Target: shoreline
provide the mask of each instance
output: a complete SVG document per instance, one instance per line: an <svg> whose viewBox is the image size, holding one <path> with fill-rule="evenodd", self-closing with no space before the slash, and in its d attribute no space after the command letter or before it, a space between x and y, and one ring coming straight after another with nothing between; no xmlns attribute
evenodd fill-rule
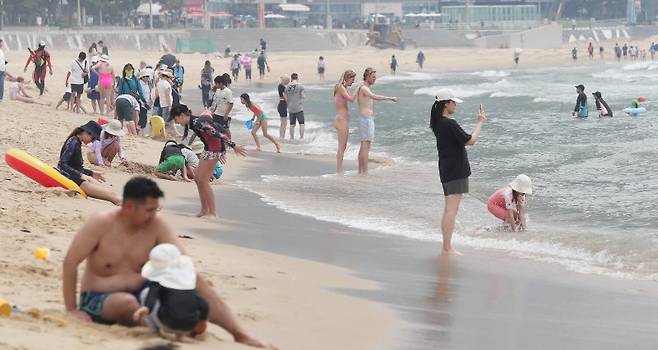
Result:
<svg viewBox="0 0 658 350"><path fill-rule="evenodd" d="M504 251L457 246L465 255L457 259L440 256L440 245L350 227L284 211L267 203L258 195L241 188L225 191L226 200L219 203L219 212L230 217L238 216L246 208L259 213L260 220L250 220L243 231L215 237L220 241L244 247L328 263L352 269L357 275L382 285L384 289L367 292L343 291L382 303L393 309L401 324L392 341L386 349L435 349L439 346L452 349L471 349L483 344L496 344L496 348L532 348L538 343L547 349L569 343L580 349L616 349L632 343L635 348L651 349L658 339L654 315L658 308L653 301L658 294L658 284L647 281L617 280L608 276L588 275L566 270L560 265L534 261L511 255ZM305 176L317 176L332 170L333 163L314 157L296 156L277 157L264 152L256 164L260 169L247 180L259 178L262 173L284 176L299 172ZM236 209L224 203L238 199L242 205Z"/></svg>

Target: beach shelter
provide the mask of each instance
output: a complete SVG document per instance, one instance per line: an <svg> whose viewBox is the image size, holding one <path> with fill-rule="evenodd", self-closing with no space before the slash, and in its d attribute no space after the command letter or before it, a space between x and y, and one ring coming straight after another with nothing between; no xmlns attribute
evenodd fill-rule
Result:
<svg viewBox="0 0 658 350"><path fill-rule="evenodd" d="M141 3L136 10L137 15L142 16L148 16L152 14L154 16L159 16L164 14L162 12L163 6L157 3L151 3L153 4L145 3ZM150 7L151 11L149 13L149 9Z"/></svg>

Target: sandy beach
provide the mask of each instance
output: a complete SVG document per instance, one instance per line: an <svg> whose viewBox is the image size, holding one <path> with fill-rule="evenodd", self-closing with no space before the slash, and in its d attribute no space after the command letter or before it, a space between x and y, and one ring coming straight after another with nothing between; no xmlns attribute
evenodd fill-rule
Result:
<svg viewBox="0 0 658 350"><path fill-rule="evenodd" d="M353 349L376 348L393 323L391 312L377 303L329 291L336 288L365 289L377 288L376 284L351 276L351 271L327 265L223 244L209 239L233 228L239 218L223 218L218 222L200 220L179 209L182 204L198 206L195 184L158 180L165 193L163 216L173 225L179 235L190 237L182 239L201 274L205 276L247 327L260 337L284 349L302 349L311 344L318 349ZM46 189L8 167L3 160L0 170L0 195L3 199L0 216L2 256L0 263L3 272L0 278L0 297L17 306L20 311L0 322L0 348L21 349L83 348L88 349L135 349L164 342L144 329L116 326L108 327L80 322L65 315L61 289L61 263L72 237L87 216L95 212L115 209L110 204L92 199L86 200L60 189ZM65 91L63 81L68 67L56 58L55 75L47 78L48 93L40 100L54 103L49 107L6 100L0 106L0 121L5 127L0 136L0 151L3 155L10 148L22 149L50 165L56 165L62 143L73 128L97 117L80 115L65 111L55 111L53 106ZM163 143L139 137L124 137L123 142L129 160L123 165L103 170L108 180L106 185L118 192L132 175L150 175L156 163ZM190 348L246 348L232 342L232 338L218 327L212 327L200 340L190 344ZM230 164L221 181L212 185L220 193L248 169L248 160L230 156ZM31 254L38 247L48 248L51 254L48 261L38 261ZM139 62L134 56L124 61ZM361 324L373 325L363 330ZM35 89L28 92L35 96ZM153 59L160 56L154 52Z"/></svg>
<svg viewBox="0 0 658 350"><path fill-rule="evenodd" d="M161 214L175 227L183 242L198 268L253 334L284 349L432 349L440 346L451 349L473 349L489 343L495 348L627 348L649 349L658 342L655 297L658 291L653 282L619 282L605 277L580 275L549 264L531 263L494 252L465 249L466 258L450 264L438 258L439 247L403 238L384 240L377 234L287 213L263 202L259 196L240 188L240 180L265 174L318 176L334 171L332 158L252 152L247 159L231 156L223 179L215 185L220 217L217 222L193 218L199 202L194 184L157 180L166 193ZM3 253L0 259L0 296L22 310L0 320L0 349L136 349L167 343L142 328L109 327L79 322L65 315L61 289L61 262L73 235L87 216L94 212L114 209L109 203L82 199L61 189L45 189L7 166L4 161L0 163L0 244ZM53 108L65 90L64 80L75 51L52 51L55 74L46 78L47 94L38 100L53 104L47 107L6 100L0 104L0 154L15 146L51 165L56 165L60 147L72 129L97 115L83 116ZM296 53L277 52L270 54L271 73L261 84L256 77L251 86L239 80L232 88L236 96L239 92L273 87L279 75L299 71L304 82L320 83L315 70L318 55L327 57L327 81L332 82L347 68L360 72L369 65L388 75L388 59L395 53L401 65L399 72L416 72L416 51L361 49ZM512 50L452 49L425 50L427 72L512 69ZM128 163L104 170L111 188L118 192L132 175L151 175L163 143L139 137L124 137ZM218 74L228 70L229 59L186 53L179 57L187 72L185 96L199 104L198 75L205 59L211 59ZM560 50L525 50L520 61L523 67L571 65L568 44ZM214 325L200 340L186 343L184 349L247 349L232 342L229 335ZM155 62L162 53L115 51L109 48L117 75L125 63ZM30 77L30 72L23 74L24 52L8 52L8 73ZM31 254L38 247L50 248L50 259L38 262ZM252 145L244 128L235 128L237 140ZM607 59L612 60L612 43L605 43ZM589 64L583 43L580 64Z"/></svg>

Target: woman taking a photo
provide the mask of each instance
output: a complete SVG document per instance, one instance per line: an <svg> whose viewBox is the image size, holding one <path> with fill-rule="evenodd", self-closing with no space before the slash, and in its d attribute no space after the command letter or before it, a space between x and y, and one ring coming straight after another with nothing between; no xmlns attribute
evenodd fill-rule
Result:
<svg viewBox="0 0 658 350"><path fill-rule="evenodd" d="M179 104L173 106L171 112L171 116L177 124L184 126L183 140L187 137L189 130L192 130L200 139L204 145L204 150L199 157L200 160L199 165L194 176L194 180L197 186L201 203L201 209L196 217L206 217L215 218L217 215L214 194L210 186L209 180L213 174L217 162L225 163L226 146L233 148L237 155L245 156L246 152L243 145L238 146L226 136L220 126L213 122L212 117L208 115L203 115L198 117L192 116L191 112L186 105Z"/></svg>
<svg viewBox="0 0 658 350"><path fill-rule="evenodd" d="M445 201L441 227L443 238L443 254L454 255L462 255L452 247L451 240L460 203L463 194L468 193L469 189L468 177L472 174L465 146L474 145L479 137L482 126L486 120L486 116L481 105L477 118L477 124L472 134L468 135L452 117L455 112L457 104L464 102L456 97L451 90L445 89L439 91L431 111L430 127L435 134L438 153L439 174L443 189Z"/></svg>

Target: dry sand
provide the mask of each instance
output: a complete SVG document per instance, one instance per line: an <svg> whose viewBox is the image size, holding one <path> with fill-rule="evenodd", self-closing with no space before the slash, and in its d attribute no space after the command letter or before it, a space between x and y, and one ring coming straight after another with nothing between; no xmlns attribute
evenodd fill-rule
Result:
<svg viewBox="0 0 658 350"><path fill-rule="evenodd" d="M374 284L351 276L349 271L318 263L220 244L194 232L201 229L220 235L225 229L220 222L206 221L186 216L175 210L182 202L198 206L195 184L157 180L166 193L163 215L172 223L179 234L193 237L182 241L199 270L234 310L241 322L257 336L284 349L359 349L376 348L393 323L390 311L375 303L329 291L335 288L364 289L377 288ZM34 315L14 313L11 317L0 319L0 349L135 349L165 342L142 328L109 327L80 322L67 316L64 311L61 288L61 263L74 232L91 212L115 209L108 203L82 199L60 189L46 189L10 168L2 161L0 165L0 248L0 296L25 311L38 310ZM31 105L6 99L0 105L0 154L13 147L27 151L48 164L55 165L63 142L73 128L96 116L79 115L45 106ZM163 143L138 137L125 137L123 141L129 161L128 165L104 169L110 187L118 193L127 179L155 166ZM56 103L63 93L68 60L60 57L58 52L53 54L55 62L55 75L47 78L48 93L40 101ZM234 343L228 334L213 325L200 341L190 343L190 348L245 348ZM221 198L222 186L230 186L241 171L248 171L248 161L232 157L224 177L213 185ZM155 60L160 54L133 53L115 54L135 63L144 58ZM31 254L38 247L50 248L51 254L48 261L37 261ZM12 51L8 56L10 73L14 73L24 57Z"/></svg>

